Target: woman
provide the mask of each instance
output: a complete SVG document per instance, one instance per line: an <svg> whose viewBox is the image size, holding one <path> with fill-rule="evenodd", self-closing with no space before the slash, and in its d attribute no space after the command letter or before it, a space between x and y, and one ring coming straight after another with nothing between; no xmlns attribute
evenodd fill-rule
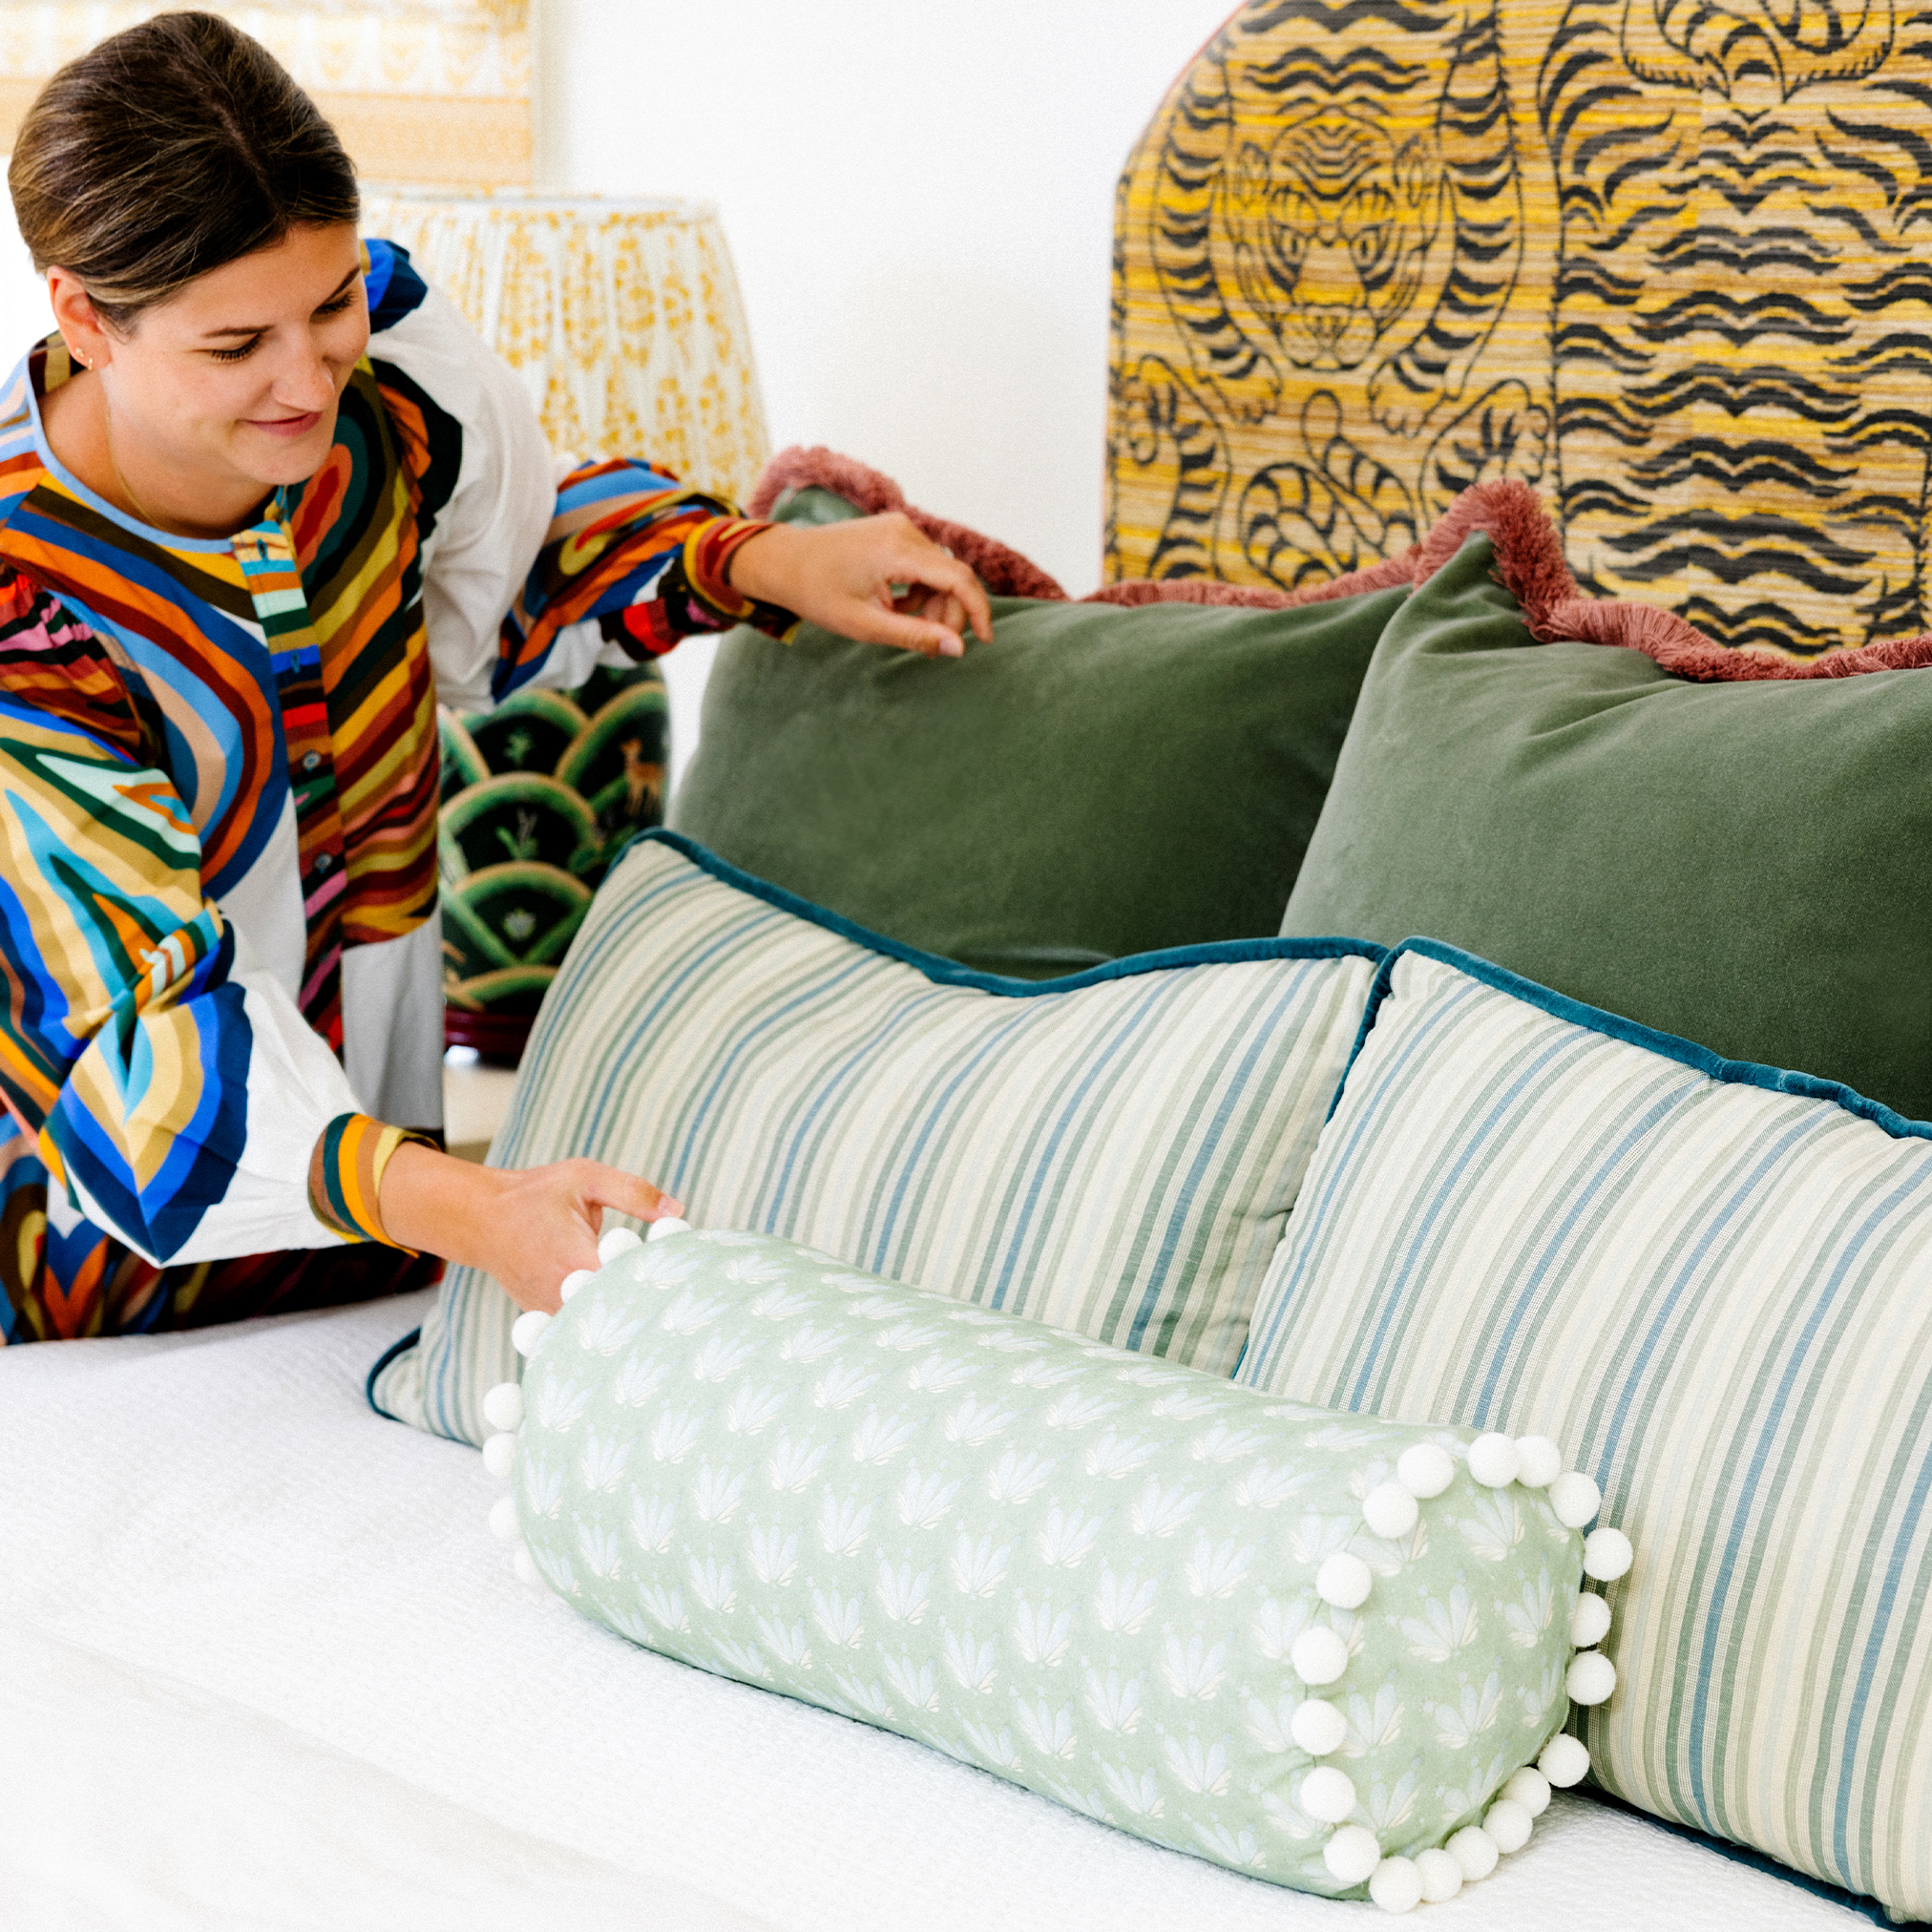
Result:
<svg viewBox="0 0 1932 1932"><path fill-rule="evenodd" d="M899 517L805 531L755 524L633 461L587 465L558 485L532 407L513 376L388 243L359 243L356 180L333 130L262 47L212 14L172 13L111 37L50 82L22 126L9 174L19 227L48 284L58 330L17 367L0 401L0 1315L8 1341L186 1326L402 1289L432 1278L441 1260L480 1265L526 1307L554 1307L556 1282L594 1258L603 1208L644 1219L677 1208L647 1182L583 1160L513 1173L458 1163L411 1129L441 1122L441 1015L435 862L436 696L470 710L529 684L577 685L598 662L662 654L682 636L749 621L782 638L801 616L876 643L955 655L965 620L988 636L986 603L970 573Z"/></svg>

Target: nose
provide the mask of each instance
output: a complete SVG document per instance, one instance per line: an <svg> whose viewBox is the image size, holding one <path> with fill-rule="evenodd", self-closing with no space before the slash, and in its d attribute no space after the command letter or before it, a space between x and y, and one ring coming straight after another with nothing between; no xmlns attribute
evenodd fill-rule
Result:
<svg viewBox="0 0 1932 1932"><path fill-rule="evenodd" d="M271 393L276 403L292 412L309 412L326 410L336 401L336 387L330 368L308 340L299 339L290 346L278 367Z"/></svg>

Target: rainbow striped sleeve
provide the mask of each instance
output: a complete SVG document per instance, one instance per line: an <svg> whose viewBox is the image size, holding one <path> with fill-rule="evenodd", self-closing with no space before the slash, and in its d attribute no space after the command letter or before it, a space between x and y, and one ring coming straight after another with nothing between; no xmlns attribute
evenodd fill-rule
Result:
<svg viewBox="0 0 1932 1932"><path fill-rule="evenodd" d="M504 620L493 693L499 702L541 670L558 631L587 619L601 619L605 632L637 657L662 655L684 636L748 623L782 639L797 627L790 612L740 597L729 584L729 562L740 546L768 525L738 517L718 498L683 487L630 458L583 465L564 479L550 531L514 608Z"/></svg>
<svg viewBox="0 0 1932 1932"><path fill-rule="evenodd" d="M308 1189L310 1209L326 1228L347 1239L398 1247L384 1228L380 1208L380 1191L384 1172L396 1150L408 1141L433 1147L436 1144L428 1136L386 1124L360 1113L345 1113L330 1122L315 1144L309 1171Z"/></svg>
<svg viewBox="0 0 1932 1932"><path fill-rule="evenodd" d="M118 682L96 640L47 599L25 599L0 615L0 1096L32 1139L51 1180L86 1220L158 1265L330 1244L307 1208L308 1151L326 1123L356 1102L339 1062L277 981L260 970L238 971L235 933L201 890L201 839L174 785L143 750L143 728L132 709L84 696L88 677Z"/></svg>

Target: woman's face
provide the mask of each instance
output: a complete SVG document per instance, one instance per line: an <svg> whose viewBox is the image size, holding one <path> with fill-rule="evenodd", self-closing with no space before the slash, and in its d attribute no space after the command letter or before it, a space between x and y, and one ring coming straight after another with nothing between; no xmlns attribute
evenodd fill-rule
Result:
<svg viewBox="0 0 1932 1932"><path fill-rule="evenodd" d="M205 273L167 301L141 311L126 333L101 332L94 366L104 376L115 451L122 464L136 451L144 467L165 464L178 476L203 478L212 486L296 484L314 474L331 447L339 398L369 340L369 326L356 229L346 224L294 227L282 242Z"/></svg>

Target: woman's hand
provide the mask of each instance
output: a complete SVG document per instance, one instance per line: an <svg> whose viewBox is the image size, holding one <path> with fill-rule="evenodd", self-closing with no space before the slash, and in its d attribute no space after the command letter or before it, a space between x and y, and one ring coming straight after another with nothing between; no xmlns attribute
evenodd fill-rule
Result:
<svg viewBox="0 0 1932 1932"><path fill-rule="evenodd" d="M894 513L828 526L801 527L775 525L744 542L731 558L728 573L733 588L746 597L780 607L835 633L854 640L916 651L928 656L961 656L966 623L983 642L991 640L991 615L985 593L971 570L931 540L904 514Z"/></svg>
<svg viewBox="0 0 1932 1932"><path fill-rule="evenodd" d="M598 1268L598 1242L605 1208L645 1222L681 1213L681 1206L648 1182L582 1158L522 1170L486 1168L411 1142L397 1147L384 1170L379 1203L385 1229L394 1242L486 1271L522 1307L553 1312L559 1307L558 1285L572 1270Z"/></svg>

